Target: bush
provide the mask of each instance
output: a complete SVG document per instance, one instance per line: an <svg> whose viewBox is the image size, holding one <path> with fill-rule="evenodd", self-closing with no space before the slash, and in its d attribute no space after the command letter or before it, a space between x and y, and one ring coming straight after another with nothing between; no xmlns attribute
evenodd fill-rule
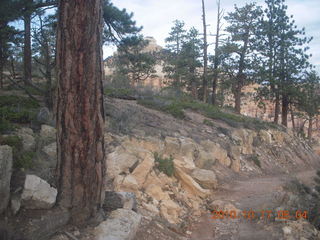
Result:
<svg viewBox="0 0 320 240"><path fill-rule="evenodd" d="M0 134L5 133L7 133L14 130L15 128L15 126L7 120L2 118L0 118Z"/></svg>
<svg viewBox="0 0 320 240"><path fill-rule="evenodd" d="M154 156L156 164L156 166L159 170L159 171L163 172L168 176L170 177L173 176L174 172L174 168L173 157L171 156L168 158L163 158L156 152L155 151Z"/></svg>
<svg viewBox="0 0 320 240"><path fill-rule="evenodd" d="M27 97L17 96L12 95L8 96L0 96L0 107L11 107L20 108L31 109L39 107L39 104L35 101L34 100Z"/></svg>
<svg viewBox="0 0 320 240"><path fill-rule="evenodd" d="M13 148L13 152L18 152L22 150L23 146L22 139L18 136L8 136L4 137L0 135L0 145L8 145Z"/></svg>
<svg viewBox="0 0 320 240"><path fill-rule="evenodd" d="M131 98L132 100L136 99L136 91L134 89L126 88L106 88L104 92L106 96L114 98L126 99L130 100Z"/></svg>
<svg viewBox="0 0 320 240"><path fill-rule="evenodd" d="M205 125L213 127L214 125L214 123L212 121L205 119L203 120L203 124L205 124Z"/></svg>
<svg viewBox="0 0 320 240"><path fill-rule="evenodd" d="M34 159L36 153L35 152L23 151L23 146L22 139L18 136L6 136L4 137L0 135L0 145L8 145L12 147L13 157L13 167L17 169L21 168L28 169L32 167L33 165L33 157Z"/></svg>
<svg viewBox="0 0 320 240"><path fill-rule="evenodd" d="M36 118L37 109L40 105L35 101L27 97L15 96L0 96L0 132L2 133L10 131L14 129L14 126L10 123L29 123Z"/></svg>
<svg viewBox="0 0 320 240"><path fill-rule="evenodd" d="M255 165L257 165L260 169L261 167L261 163L259 159L258 155L254 154L250 156L249 159L251 161L255 163Z"/></svg>
<svg viewBox="0 0 320 240"><path fill-rule="evenodd" d="M36 154L35 152L23 151L24 152L19 152L15 157L13 163L13 167L17 169L23 168L24 169L31 169L34 164L33 160Z"/></svg>

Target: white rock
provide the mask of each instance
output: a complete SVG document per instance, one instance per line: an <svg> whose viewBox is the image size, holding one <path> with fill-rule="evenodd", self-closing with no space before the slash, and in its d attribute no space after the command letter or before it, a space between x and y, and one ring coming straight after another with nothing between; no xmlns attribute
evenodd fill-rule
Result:
<svg viewBox="0 0 320 240"><path fill-rule="evenodd" d="M10 195L10 183L12 171L12 149L10 146L4 145L5 146L0 146L0 214L6 209L9 201Z"/></svg>
<svg viewBox="0 0 320 240"><path fill-rule="evenodd" d="M117 209L110 214L108 219L97 226L94 230L95 240L133 240L135 236L141 221L141 215L133 211L125 209Z"/></svg>
<svg viewBox="0 0 320 240"><path fill-rule="evenodd" d="M24 189L21 197L23 206L28 209L47 209L52 207L55 203L57 194L57 190L49 185L47 182L40 178L34 175L27 175L25 180Z"/></svg>
<svg viewBox="0 0 320 240"><path fill-rule="evenodd" d="M56 129L54 127L47 125L41 125L41 129L40 134L41 139L46 143L48 143L52 142L56 140Z"/></svg>
<svg viewBox="0 0 320 240"><path fill-rule="evenodd" d="M27 151L31 151L35 150L35 147L36 143L35 139L33 135L33 130L29 128L22 128L17 131L17 135L22 139L23 149Z"/></svg>
<svg viewBox="0 0 320 240"><path fill-rule="evenodd" d="M194 169L192 172L191 176L199 183L202 188L208 189L212 189L216 188L218 183L217 180L216 176L214 172L210 170L200 169Z"/></svg>
<svg viewBox="0 0 320 240"><path fill-rule="evenodd" d="M56 159L57 157L57 146L56 142L54 142L46 146L41 150L48 155L51 159Z"/></svg>

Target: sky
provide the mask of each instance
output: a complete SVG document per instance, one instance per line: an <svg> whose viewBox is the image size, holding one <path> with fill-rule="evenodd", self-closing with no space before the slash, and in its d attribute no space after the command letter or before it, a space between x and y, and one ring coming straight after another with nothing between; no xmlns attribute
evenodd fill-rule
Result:
<svg viewBox="0 0 320 240"><path fill-rule="evenodd" d="M134 12L133 19L136 21L138 26L143 26L142 34L145 36L151 36L155 38L158 44L164 47L166 42L164 40L168 35L175 19L184 20L187 29L193 26L202 31L202 17L201 0L112 0L114 5L121 9L124 8L129 12ZM307 36L312 36L314 38L310 44L310 48L309 52L313 55L309 61L315 66L320 74L320 0L285 0L288 7L288 15L292 14L296 24L300 28L305 27ZM208 29L208 33L215 34L217 6L216 0L205 0ZM225 13L233 11L235 3L239 7L254 1L244 0L221 0L221 8L224 8ZM110 56L115 49L108 47L104 47L104 57ZM263 6L264 0L255 0L256 3ZM210 37L208 43L213 45L214 39ZM213 48L209 46L209 53Z"/></svg>

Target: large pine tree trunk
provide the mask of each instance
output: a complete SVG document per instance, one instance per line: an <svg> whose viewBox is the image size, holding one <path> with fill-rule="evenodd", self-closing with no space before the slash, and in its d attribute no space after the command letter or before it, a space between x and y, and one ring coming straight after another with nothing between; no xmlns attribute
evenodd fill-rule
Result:
<svg viewBox="0 0 320 240"><path fill-rule="evenodd" d="M57 105L57 126L58 156L57 170L58 180L58 205L70 211L72 222L80 224L89 218L95 216L99 210L101 205L105 171L104 133L104 118L102 84L103 69L102 64L102 0L60 0L57 40L57 60L58 72Z"/></svg>
<svg viewBox="0 0 320 240"><path fill-rule="evenodd" d="M30 13L26 13L24 17L24 56L23 60L24 68L24 81L25 85L29 85L31 83L32 79L32 66L31 61L32 63L31 48L31 15Z"/></svg>

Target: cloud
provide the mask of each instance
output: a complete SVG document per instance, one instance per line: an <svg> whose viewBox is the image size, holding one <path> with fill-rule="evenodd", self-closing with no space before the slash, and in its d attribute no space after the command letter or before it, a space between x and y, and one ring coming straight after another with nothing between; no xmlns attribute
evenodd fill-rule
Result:
<svg viewBox="0 0 320 240"><path fill-rule="evenodd" d="M142 33L146 36L153 36L161 47L165 45L165 40L172 26L172 22L176 19L182 20L186 23L186 27L189 28L193 26L202 31L202 18L201 0L117 0L113 0L114 5L120 8L125 8L130 12L134 12L134 20L136 20L137 24L143 26ZM319 65L320 70L320 33L319 29L320 21L319 15L320 11L320 7L319 0L287 0L286 2L288 6L288 14L293 14L296 22L299 28L306 27L306 34L315 38L310 44L311 52L313 56L311 60L313 64ZM205 0L208 29L209 34L215 32L217 6L216 1ZM257 2L258 5L263 5L265 1L261 0L254 1L236 0L221 0L221 6L225 11L226 13L232 11L235 4L241 6L248 2ZM105 55L111 55L112 51L114 51L104 47ZM209 42L213 42L213 37L209 38Z"/></svg>

